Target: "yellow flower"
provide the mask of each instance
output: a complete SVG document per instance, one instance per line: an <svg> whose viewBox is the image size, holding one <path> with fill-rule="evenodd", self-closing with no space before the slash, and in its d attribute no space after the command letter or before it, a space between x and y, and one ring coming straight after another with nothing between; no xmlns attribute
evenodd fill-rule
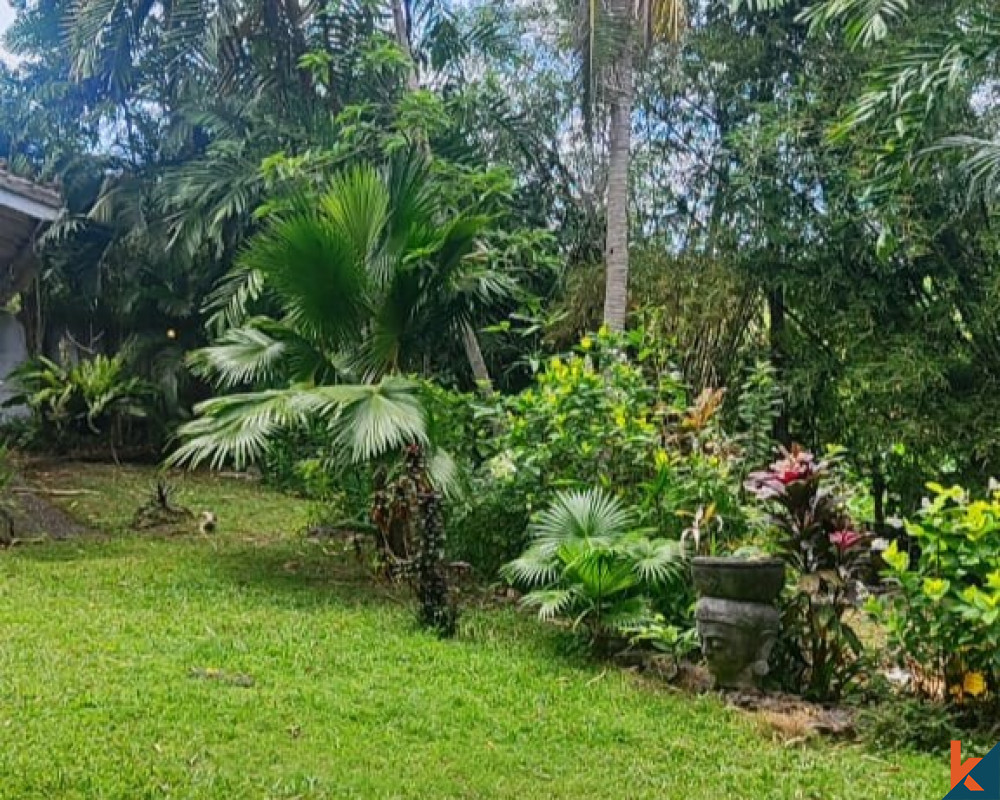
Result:
<svg viewBox="0 0 1000 800"><path fill-rule="evenodd" d="M963 683L963 688L966 693L973 697L979 697L986 693L987 688L984 676L981 672L970 672L965 675Z"/></svg>
<svg viewBox="0 0 1000 800"><path fill-rule="evenodd" d="M627 424L627 418L625 412L621 409L616 409L614 416L614 422L618 428L625 428Z"/></svg>
<svg viewBox="0 0 1000 800"><path fill-rule="evenodd" d="M909 555L905 552L899 552L897 542L893 541L887 549L883 551L882 558L894 571L903 572L907 570L909 566Z"/></svg>
<svg viewBox="0 0 1000 800"><path fill-rule="evenodd" d="M962 599L967 603L985 611L989 609L997 607L999 601L1000 595L991 596L974 585L964 590L961 595Z"/></svg>
<svg viewBox="0 0 1000 800"><path fill-rule="evenodd" d="M981 591L978 587L970 586L961 592L961 598L967 603L974 605L983 593Z"/></svg>
<svg viewBox="0 0 1000 800"><path fill-rule="evenodd" d="M589 351L593 345L593 340L588 336L584 336L580 343L580 348L585 352Z"/></svg>
<svg viewBox="0 0 1000 800"><path fill-rule="evenodd" d="M923 593L930 599L934 601L938 601L945 595L951 584L946 580L928 578L923 581Z"/></svg>
<svg viewBox="0 0 1000 800"><path fill-rule="evenodd" d="M991 521L989 514L991 509L991 505L982 501L978 501L969 505L966 514L965 524L968 531L968 536L971 540L975 541L983 537L987 531L987 526Z"/></svg>
<svg viewBox="0 0 1000 800"><path fill-rule="evenodd" d="M670 458L668 454L664 449L660 448L655 451L654 458L655 465L659 470L669 465L670 461Z"/></svg>

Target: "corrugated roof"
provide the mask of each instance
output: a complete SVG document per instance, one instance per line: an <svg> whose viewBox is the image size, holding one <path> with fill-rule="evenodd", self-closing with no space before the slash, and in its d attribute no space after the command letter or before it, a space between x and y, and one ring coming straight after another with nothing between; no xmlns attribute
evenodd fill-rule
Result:
<svg viewBox="0 0 1000 800"><path fill-rule="evenodd" d="M59 192L55 187L36 183L12 174L0 164L0 304L4 304L21 289L26 277L29 281L33 271L32 256L33 238L40 225L58 218L62 208L62 199Z"/></svg>
<svg viewBox="0 0 1000 800"><path fill-rule="evenodd" d="M39 184L9 172L0 164L0 186L10 191L49 206L58 211L62 205L62 199L58 188L52 185Z"/></svg>

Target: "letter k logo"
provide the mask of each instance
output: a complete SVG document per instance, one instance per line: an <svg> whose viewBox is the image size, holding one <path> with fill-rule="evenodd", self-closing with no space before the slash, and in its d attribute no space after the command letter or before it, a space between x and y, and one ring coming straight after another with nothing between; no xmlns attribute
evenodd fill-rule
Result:
<svg viewBox="0 0 1000 800"><path fill-rule="evenodd" d="M950 749L951 788L955 787L964 780L964 784L967 789L974 792L983 792L984 790L969 774L983 759L977 758L968 759L963 765L961 757L961 741L951 741Z"/></svg>

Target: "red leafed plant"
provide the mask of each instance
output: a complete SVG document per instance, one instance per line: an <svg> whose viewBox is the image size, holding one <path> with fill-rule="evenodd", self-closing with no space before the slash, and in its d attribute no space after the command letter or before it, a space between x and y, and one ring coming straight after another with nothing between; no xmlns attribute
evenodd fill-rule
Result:
<svg viewBox="0 0 1000 800"><path fill-rule="evenodd" d="M832 461L818 461L813 454L794 445L790 451L783 451L783 457L764 470L750 473L744 487L768 508L768 521L778 537L776 543L781 557L797 571L807 574L853 566L865 537L854 530L841 498L831 478Z"/></svg>
<svg viewBox="0 0 1000 800"><path fill-rule="evenodd" d="M790 687L816 700L836 699L857 675L861 645L853 630L844 621L844 615L852 607L858 569L867 552L867 536L857 531L849 518L832 473L833 461L819 461L809 452L794 445L765 470L750 473L744 487L767 509L769 526L775 538L776 551L796 576L795 590L784 599L782 641L775 656L785 661L776 672L782 673Z"/></svg>

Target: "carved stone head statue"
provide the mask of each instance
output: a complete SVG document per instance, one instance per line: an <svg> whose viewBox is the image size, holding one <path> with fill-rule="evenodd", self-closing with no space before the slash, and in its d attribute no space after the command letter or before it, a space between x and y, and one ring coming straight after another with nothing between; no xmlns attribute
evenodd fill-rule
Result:
<svg viewBox="0 0 1000 800"><path fill-rule="evenodd" d="M780 629L780 616L777 610L769 605L714 598L702 598L696 605L696 618L703 651L718 685L723 688L754 688L768 671L768 660Z"/></svg>

